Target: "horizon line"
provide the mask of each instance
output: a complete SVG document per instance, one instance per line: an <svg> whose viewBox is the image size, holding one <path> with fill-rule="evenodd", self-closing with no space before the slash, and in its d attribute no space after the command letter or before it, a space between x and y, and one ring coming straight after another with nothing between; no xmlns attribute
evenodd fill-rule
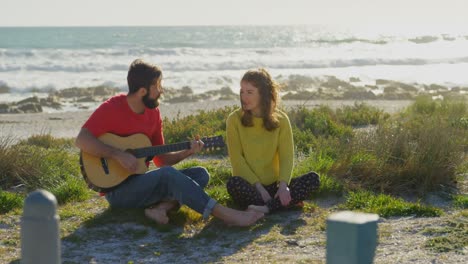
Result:
<svg viewBox="0 0 468 264"><path fill-rule="evenodd" d="M5 28L9 27L13 28L26 27L202 27L231 26L287 26L336 26L339 24L320 24L314 23L316 24L180 24L168 25L170 24L164 25L0 25L0 28Z"/></svg>

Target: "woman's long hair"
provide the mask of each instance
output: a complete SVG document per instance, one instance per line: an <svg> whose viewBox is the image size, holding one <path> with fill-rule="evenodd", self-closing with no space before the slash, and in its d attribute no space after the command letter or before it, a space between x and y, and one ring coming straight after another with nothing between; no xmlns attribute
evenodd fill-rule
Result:
<svg viewBox="0 0 468 264"><path fill-rule="evenodd" d="M242 82L247 82L249 83L258 89L260 97L260 103L261 113L263 120L263 124L266 130L271 131L279 127L279 123L278 116L276 109L279 102L279 85L273 80L268 72L262 68L258 68L260 69L250 70L245 73L241 81ZM243 125L249 127L253 126L253 116L251 111L244 111L242 116L241 121Z"/></svg>

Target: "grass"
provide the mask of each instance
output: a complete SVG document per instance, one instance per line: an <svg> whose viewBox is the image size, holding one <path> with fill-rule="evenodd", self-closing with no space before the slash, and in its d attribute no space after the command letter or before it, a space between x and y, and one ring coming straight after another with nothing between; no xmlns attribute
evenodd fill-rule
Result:
<svg viewBox="0 0 468 264"><path fill-rule="evenodd" d="M422 97L407 109L393 116L362 104L334 110L324 106L314 109L297 108L288 112L294 132L296 155L293 178L314 170L320 175L321 187L309 198L345 197L345 202L336 208L379 214L383 217L410 216L442 216L442 210L434 207L404 201L398 194L413 193L422 199L426 193L447 185L456 188L456 180L460 181L460 175L465 175L468 164L466 157L468 134L467 104L456 101L432 101ZM143 210L121 210L109 208L106 201L89 190L81 177L78 162L78 151L73 145L73 139L55 138L47 134L40 134L18 142L10 137L0 137L0 213L2 217L0 224L17 227L18 222L10 221L20 215L24 199L29 192L38 188L47 189L55 195L59 203L59 213L61 220L61 236L67 240L79 243L84 243L93 237L82 237L75 232L81 227L94 229L107 224L135 223L147 227L151 227L169 236L168 240L177 248L182 247L178 243L191 243L184 239L214 240L219 232L226 232L225 226L213 219L207 222L202 221L200 215L186 207L171 214L171 225L165 226L156 225L144 217ZM233 235L244 232L265 233L255 244L259 249L287 238L293 240L304 232L324 232L325 220L331 210L323 210L315 204L307 203L300 211L279 212L249 229L230 228ZM198 134L202 136L224 135L226 116L235 108L228 108L198 113L188 117L164 121L166 138L172 142L184 141ZM175 166L180 169L196 166L204 166L212 177L205 191L221 204L235 207L225 188L225 184L232 172L225 149L213 153L206 153L199 159L186 160ZM467 232L462 225L466 225L461 216L448 237L441 231L432 231L429 247L439 250L447 245L459 243L455 234ZM19 235L2 238L0 252L17 247L19 243ZM467 195L463 194L452 194L453 207L462 210L467 208ZM126 230L127 234L136 239L148 236L147 230ZM353 128L368 125L375 127L365 132L358 132ZM298 215L296 219L284 220L284 215ZM108 235L103 231L95 237ZM184 229L174 235L174 229ZM458 246L446 250L459 250Z"/></svg>
<svg viewBox="0 0 468 264"><path fill-rule="evenodd" d="M412 193L416 192L422 195L428 192L436 190L440 185L454 186L460 168L466 168L466 150L468 143L468 128L458 122L468 115L467 103L458 101L448 102L428 102L425 97L416 102L406 110L384 122L380 123L374 131L358 133L337 151L336 161L329 172L346 182L351 187L367 189L378 192L395 193Z"/></svg>
<svg viewBox="0 0 468 264"><path fill-rule="evenodd" d="M459 208L466 209L468 209L468 196L467 194L464 194L460 195L453 195L452 197L454 205L455 206Z"/></svg>
<svg viewBox="0 0 468 264"><path fill-rule="evenodd" d="M419 203L413 203L407 202L402 199L383 194L374 194L368 191L358 191L354 192L350 192L347 197L346 201L342 206L343 209L354 210L370 213L375 213L382 217L403 216L432 217L439 216L443 214L442 210L431 206L426 206Z"/></svg>
<svg viewBox="0 0 468 264"><path fill-rule="evenodd" d="M9 137L0 138L0 188L7 190L12 188L12 186L18 186L13 193L17 197L25 198L28 193L37 189L46 189L55 195L59 204L75 201L82 201L89 198L90 192L81 177L79 167L77 149L72 146L72 139L68 139L54 138L48 134L35 135L25 140L14 143L13 138ZM16 203L10 203L10 210L19 207L23 204L16 201Z"/></svg>
<svg viewBox="0 0 468 264"><path fill-rule="evenodd" d="M426 228L422 233L431 237L425 242L425 247L430 249L436 252L445 252L454 251L463 254L463 249L468 246L468 211L464 210L457 214L451 219L447 221L445 226L440 228Z"/></svg>
<svg viewBox="0 0 468 264"><path fill-rule="evenodd" d="M336 114L337 118L341 123L355 127L361 126L372 125L376 125L384 121L390 117L390 115L375 107L370 106L364 103L355 102L354 106L345 106L336 110Z"/></svg>
<svg viewBox="0 0 468 264"><path fill-rule="evenodd" d="M16 208L20 208L22 206L23 202L23 198L22 196L15 193L8 192L0 190L0 214L3 214L8 212Z"/></svg>
<svg viewBox="0 0 468 264"><path fill-rule="evenodd" d="M321 175L321 187L314 197L323 196L330 194L341 195L346 192L361 189L392 194L406 192L415 192L422 196L429 191L435 190L441 185L453 185L458 174L465 172L468 167L465 153L468 135L467 103L456 101L433 101L423 96L405 110L391 117L377 108L367 106L362 103L333 110L326 106L310 109L299 107L288 112L293 129L296 148L296 162L293 173L293 178L313 170ZM49 190L56 196L60 204L88 199L90 194L81 178L78 163L78 151L73 145L73 139L55 138L48 134L39 134L15 143L12 138L0 137L0 189L9 190L13 186L22 186L22 191L15 192L23 197L30 191L40 188ZM224 134L226 116L236 108L227 107L219 110L204 111L182 118L164 121L166 138L172 142L182 141L197 134L206 135ZM222 191L230 174L230 166L225 149L215 153L219 158L212 158L214 153L206 153L207 160L187 160L176 166L182 168L202 166L207 168L211 175L211 180L208 187L210 194L224 202L229 202L226 192ZM355 132L352 126L375 125L376 129L366 132ZM20 204L10 197L3 210L17 208ZM456 200L457 205L464 202Z"/></svg>

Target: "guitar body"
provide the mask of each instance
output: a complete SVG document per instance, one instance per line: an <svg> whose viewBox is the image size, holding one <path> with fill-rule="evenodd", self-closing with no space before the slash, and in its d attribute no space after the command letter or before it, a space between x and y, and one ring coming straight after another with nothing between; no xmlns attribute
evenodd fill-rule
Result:
<svg viewBox="0 0 468 264"><path fill-rule="evenodd" d="M150 139L145 134L134 134L127 137L121 137L111 133L107 133L100 136L98 139L105 144L130 153L136 157L138 164L136 173L132 173L123 167L116 160L99 157L82 151L80 154L80 159L81 171L83 176L91 189L98 191L103 191L106 189L116 186L121 183L133 174L144 174L148 169L146 165L147 158L167 153L188 149L190 149L190 142L183 142L165 145L156 146L152 146ZM225 145L221 136L214 137L200 139L204 142L204 149L224 147Z"/></svg>
<svg viewBox="0 0 468 264"><path fill-rule="evenodd" d="M97 187L104 188L109 188L118 185L131 175L131 173L120 165L116 160L110 159L104 159L107 164L108 171L106 171L105 166L102 161L101 157L94 156L85 152L81 152L82 170L83 176L87 177L87 180ZM147 136L143 134L136 134L126 137L122 137L109 133L107 133L97 138L104 143L113 147L123 150L127 150L147 147L151 147L151 142ZM137 174L144 174L148 169L146 165L146 158L143 157L138 159L138 165Z"/></svg>

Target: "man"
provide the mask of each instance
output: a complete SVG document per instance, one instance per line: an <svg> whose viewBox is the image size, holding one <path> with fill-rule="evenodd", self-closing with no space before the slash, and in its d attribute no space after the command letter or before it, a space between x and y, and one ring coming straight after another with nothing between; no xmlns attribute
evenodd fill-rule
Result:
<svg viewBox="0 0 468 264"><path fill-rule="evenodd" d="M203 189L208 183L209 175L205 168L197 167L178 171L171 166L203 149L203 142L199 140L193 140L189 150L168 153L154 157L152 162L160 168L145 173L131 176L115 187L104 190L105 196L111 206L125 208L145 208L145 215L156 222L163 224L168 223L167 212L180 204L184 204L203 215L206 219L210 214L222 220L228 225L245 226L251 225L264 216L262 213L254 211L238 211L221 205L207 195ZM164 144L161 115L158 106L160 97L163 92L161 84L162 72L159 67L138 59L130 64L127 79L129 89L128 94L120 94L109 99L96 109L80 130L75 143L81 150L94 156L115 160L132 175L137 171L137 158L131 154L101 142L98 137L106 133L110 133L123 137L139 133L146 135L150 140L153 146Z"/></svg>

